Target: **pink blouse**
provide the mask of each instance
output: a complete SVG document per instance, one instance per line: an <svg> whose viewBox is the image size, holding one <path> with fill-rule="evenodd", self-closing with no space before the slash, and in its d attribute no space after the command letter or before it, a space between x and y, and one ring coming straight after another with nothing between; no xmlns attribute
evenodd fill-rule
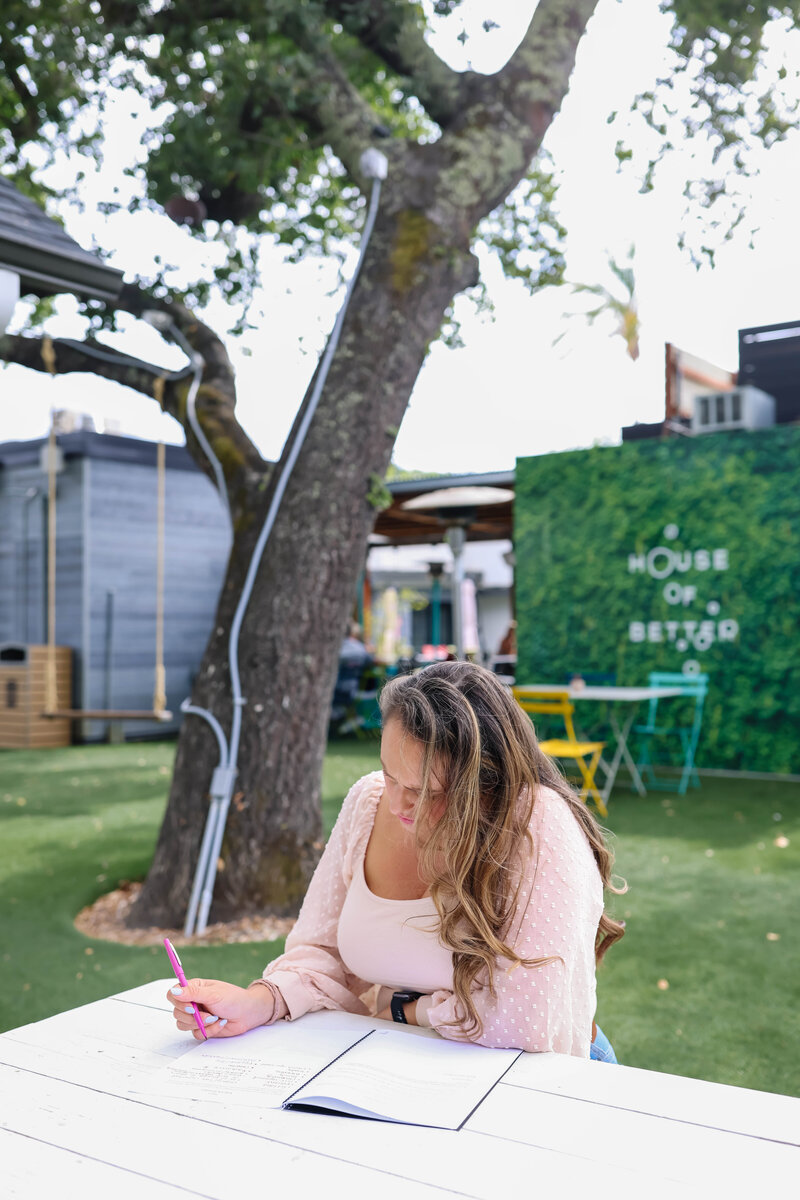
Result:
<svg viewBox="0 0 800 1200"><path fill-rule="evenodd" d="M495 998L490 994L487 977L478 976L473 999L483 1023L482 1045L588 1056L595 1005L595 937L603 906L602 883L589 843L562 797L547 789L539 789L530 825L533 851L504 940L524 958L559 956L540 968L513 967L500 960L495 971ZM297 923L287 939L285 953L267 966L262 978L279 989L291 1019L321 1008L369 1013L366 994L374 984L395 982L386 976L379 942L372 956L367 942L354 954L345 916L343 954L339 939L340 920L352 888L365 888L363 861L384 783L381 771L363 777L351 788L308 890ZM457 1025L446 1023L465 1019L452 989L452 968L446 973L446 952L438 942L432 918L413 922L427 938L427 947L420 946L419 967L434 961L439 985L418 1002L418 1016L447 1039L464 1038ZM433 912L431 899L416 901L382 901L388 906L411 906L422 917ZM413 964L406 963L401 986L418 990L409 974Z"/></svg>

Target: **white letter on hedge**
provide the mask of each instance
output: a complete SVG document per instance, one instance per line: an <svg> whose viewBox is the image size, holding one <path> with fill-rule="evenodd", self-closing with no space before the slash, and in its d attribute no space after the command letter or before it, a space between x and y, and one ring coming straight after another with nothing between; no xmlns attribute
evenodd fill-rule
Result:
<svg viewBox="0 0 800 1200"><path fill-rule="evenodd" d="M738 623L732 619L727 619L719 622L718 629L718 636L721 641L733 641L737 638L739 631Z"/></svg>
<svg viewBox="0 0 800 1200"><path fill-rule="evenodd" d="M660 579L667 578L675 570L675 558L674 554L670 549L662 547L657 547L649 551L647 558L647 568L649 573L653 578ZM666 560L666 566L659 568L655 567L657 556L663 556Z"/></svg>

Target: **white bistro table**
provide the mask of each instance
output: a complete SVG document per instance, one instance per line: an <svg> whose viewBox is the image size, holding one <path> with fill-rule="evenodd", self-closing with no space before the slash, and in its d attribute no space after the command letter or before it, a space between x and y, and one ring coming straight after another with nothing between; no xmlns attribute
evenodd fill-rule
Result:
<svg viewBox="0 0 800 1200"><path fill-rule="evenodd" d="M530 683L517 685L521 687L529 687L540 692L562 693L566 691L571 701L576 704L593 702L608 704L609 720L614 737L614 752L610 762L601 757L600 765L604 773L604 781L600 793L606 807L620 766L623 760L628 767L633 785L640 795L646 795L646 788L628 747L628 737L639 707L645 701L655 698L670 698L684 695L680 687L656 686L566 685ZM620 723L615 710L617 705L622 705L628 710Z"/></svg>
<svg viewBox="0 0 800 1200"><path fill-rule="evenodd" d="M191 1040L176 1031L164 996L173 981L164 979L0 1035L0 1194L4 1200L47 1200L54 1195L91 1200L186 1200L190 1197L236 1200L255 1195L295 1200L313 1197L403 1200L431 1197L470 1197L492 1200L514 1195L619 1200L656 1200L663 1197L797 1197L800 1177L800 1099L553 1054L523 1054L457 1132L327 1115L166 1098L152 1086L153 1072L185 1051ZM322 1019L368 1028L382 1023L333 1012ZM410 1027L408 1037L437 1035Z"/></svg>

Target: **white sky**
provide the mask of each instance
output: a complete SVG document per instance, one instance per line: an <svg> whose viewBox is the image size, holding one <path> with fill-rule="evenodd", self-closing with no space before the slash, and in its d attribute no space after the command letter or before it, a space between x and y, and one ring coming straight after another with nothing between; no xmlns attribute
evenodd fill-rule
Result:
<svg viewBox="0 0 800 1200"><path fill-rule="evenodd" d="M664 342L669 341L726 369L736 370L738 328L800 318L796 281L800 276L798 136L764 154L762 172L753 185L751 211L760 229L752 250L745 234L718 252L716 269L695 270L676 247L683 180L694 172L686 150L663 173L665 186L649 196L639 196L634 178L617 174L613 150L620 132L605 119L650 85L664 59L668 25L655 0L601 0L579 52L571 92L545 140L563 177L558 209L569 232L567 279L613 284L606 265L610 254L620 262L634 243L642 331L640 360L634 365L608 324L589 325L564 313L584 307L564 289L548 289L531 298L519 283L504 281L494 260L484 266L497 311L493 325L472 315L470 306L459 303L464 349L433 347L420 375L394 450L399 466L453 474L513 468L515 457L619 441L621 425L660 419L664 403ZM277 457L338 307L331 264L285 265L278 251L265 247L257 332L227 343L238 373L238 418L265 456ZM2 374L2 440L43 436L52 404L115 420L130 435L183 442L183 430L147 399L90 376L69 376L54 380L12 366ZM130 149L134 102L124 97L119 106L120 132L108 150L103 176L87 188L87 212L70 214L67 230L87 247L95 235L105 246L118 245L114 263L133 273L144 251L195 260L200 252L187 234L155 214L120 215L107 223L93 211L90 196L107 194ZM492 71L502 64L525 28L535 0L466 0L457 16L441 23L435 47L454 66ZM114 340L129 351L174 366L182 357L138 325L136 334ZM65 298L50 329L54 335L79 336L72 300ZM222 330L231 322L219 304L204 314L211 326ZM486 35L479 26L487 15L503 27ZM455 39L463 25L472 32L464 48Z"/></svg>

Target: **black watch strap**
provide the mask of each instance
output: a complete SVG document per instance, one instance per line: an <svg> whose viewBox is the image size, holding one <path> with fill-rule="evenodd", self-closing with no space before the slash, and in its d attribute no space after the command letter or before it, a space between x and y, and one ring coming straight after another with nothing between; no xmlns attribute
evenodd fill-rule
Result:
<svg viewBox="0 0 800 1200"><path fill-rule="evenodd" d="M421 997L422 993L414 991L402 990L393 992L390 1004L393 1021L408 1024L404 1009L404 1005Z"/></svg>

